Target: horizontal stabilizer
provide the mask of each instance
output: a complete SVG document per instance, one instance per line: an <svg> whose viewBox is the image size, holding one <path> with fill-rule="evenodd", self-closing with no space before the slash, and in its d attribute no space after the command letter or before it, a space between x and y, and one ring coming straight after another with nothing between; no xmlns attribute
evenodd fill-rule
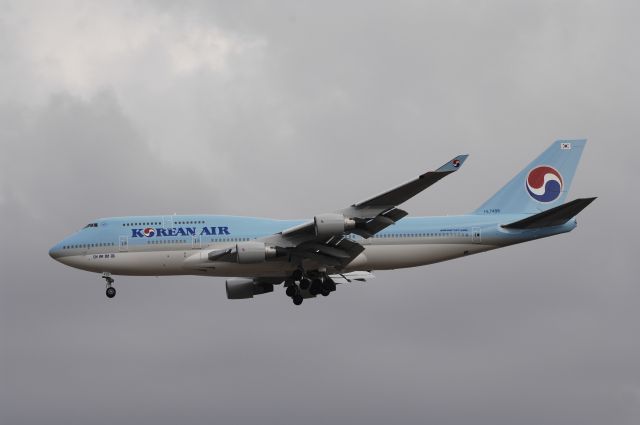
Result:
<svg viewBox="0 0 640 425"><path fill-rule="evenodd" d="M587 198L577 199L518 221L501 226L504 228L511 229L528 229L546 227L556 226L564 224L580 212L596 199L595 197Z"/></svg>

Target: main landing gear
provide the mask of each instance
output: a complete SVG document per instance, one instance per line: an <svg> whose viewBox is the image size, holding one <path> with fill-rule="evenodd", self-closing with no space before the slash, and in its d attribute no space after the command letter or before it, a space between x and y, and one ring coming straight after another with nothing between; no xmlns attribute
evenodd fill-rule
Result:
<svg viewBox="0 0 640 425"><path fill-rule="evenodd" d="M286 295L292 298L294 305L299 305L303 302L303 298L301 294L301 287L294 282L296 281L289 281L287 282L289 286L286 287Z"/></svg>
<svg viewBox="0 0 640 425"><path fill-rule="evenodd" d="M106 282L106 294L107 298L111 298L115 297L116 293L116 289L111 285L114 283L114 279L107 273L104 273L102 277Z"/></svg>
<svg viewBox="0 0 640 425"><path fill-rule="evenodd" d="M332 292L336 290L336 285L334 281L325 274L323 273L312 278L307 277L301 270L296 270L291 276L290 278L285 281L286 295L290 297L295 305L299 305L303 302L303 298L314 297L318 295L327 296ZM304 291L306 296L302 296Z"/></svg>

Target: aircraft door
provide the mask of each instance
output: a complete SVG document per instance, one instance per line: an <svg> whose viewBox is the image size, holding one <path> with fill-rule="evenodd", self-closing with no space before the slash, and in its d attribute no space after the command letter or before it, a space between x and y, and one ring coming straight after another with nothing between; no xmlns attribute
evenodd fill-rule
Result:
<svg viewBox="0 0 640 425"><path fill-rule="evenodd" d="M192 249L201 249L201 237L199 236L192 236Z"/></svg>
<svg viewBox="0 0 640 425"><path fill-rule="evenodd" d="M123 252L128 251L128 237L126 236L120 236L119 239L119 251Z"/></svg>
<svg viewBox="0 0 640 425"><path fill-rule="evenodd" d="M472 230L472 242L475 243L481 243L481 228L479 227L473 227Z"/></svg>
<svg viewBox="0 0 640 425"><path fill-rule="evenodd" d="M164 217L164 228L167 229L173 228L173 217L171 216L166 216L168 217Z"/></svg>

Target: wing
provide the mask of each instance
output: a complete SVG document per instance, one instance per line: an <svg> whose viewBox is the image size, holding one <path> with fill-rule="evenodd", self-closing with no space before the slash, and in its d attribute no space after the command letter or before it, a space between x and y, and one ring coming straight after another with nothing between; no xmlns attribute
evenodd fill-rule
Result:
<svg viewBox="0 0 640 425"><path fill-rule="evenodd" d="M236 262L244 264L276 260L281 262L285 257L289 262L302 266L305 270L322 269L338 273L364 250L363 246L347 236L353 234L369 238L409 214L397 206L413 197L446 176L458 170L466 159L468 155L461 155L452 159L436 170L427 172L406 183L368 199L332 213L316 215L312 220L274 234L251 241L239 242L230 247L198 253L186 260L194 267L205 269L213 262Z"/></svg>
<svg viewBox="0 0 640 425"><path fill-rule="evenodd" d="M332 213L317 215L314 219L271 236L258 239L268 245L278 247L281 255L286 254L294 259L307 259L328 266L332 266L338 269L350 262L364 250L363 246L344 236L351 234L356 234L364 238L369 238L409 214L398 206L418 194L444 177L456 171L462 166L468 155L459 155L434 171L427 172L408 182L373 197Z"/></svg>

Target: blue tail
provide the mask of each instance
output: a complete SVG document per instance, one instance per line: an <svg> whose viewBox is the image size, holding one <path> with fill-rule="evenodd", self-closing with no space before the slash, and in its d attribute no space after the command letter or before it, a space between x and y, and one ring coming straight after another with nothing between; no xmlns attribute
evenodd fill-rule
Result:
<svg viewBox="0 0 640 425"><path fill-rule="evenodd" d="M563 203L567 195L585 144L587 140L559 140L554 143L494 195L477 209L472 214L515 214L519 213L530 214L538 213L559 205Z"/></svg>

